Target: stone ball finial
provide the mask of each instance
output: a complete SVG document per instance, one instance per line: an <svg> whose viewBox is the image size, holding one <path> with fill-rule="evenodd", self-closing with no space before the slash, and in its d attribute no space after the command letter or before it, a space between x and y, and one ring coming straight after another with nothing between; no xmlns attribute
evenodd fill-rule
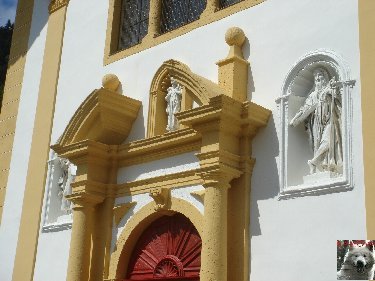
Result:
<svg viewBox="0 0 375 281"><path fill-rule="evenodd" d="M226 43L230 46L237 45L235 46L241 47L243 44L245 40L245 36L244 32L241 28L237 27L232 27L228 29L225 35L225 39Z"/></svg>
<svg viewBox="0 0 375 281"><path fill-rule="evenodd" d="M117 90L120 84L120 82L117 76L113 74L107 74L103 76L102 80L102 84L103 88L108 90L115 91Z"/></svg>

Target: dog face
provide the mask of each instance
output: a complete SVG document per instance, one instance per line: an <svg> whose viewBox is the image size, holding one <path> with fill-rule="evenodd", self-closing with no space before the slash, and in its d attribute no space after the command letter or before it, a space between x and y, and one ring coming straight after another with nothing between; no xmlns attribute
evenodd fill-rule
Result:
<svg viewBox="0 0 375 281"><path fill-rule="evenodd" d="M371 270L375 262L375 260L373 250L371 245L371 249L369 246L351 246L349 249L346 259L347 264L349 264L355 268L358 273L362 274L367 272Z"/></svg>

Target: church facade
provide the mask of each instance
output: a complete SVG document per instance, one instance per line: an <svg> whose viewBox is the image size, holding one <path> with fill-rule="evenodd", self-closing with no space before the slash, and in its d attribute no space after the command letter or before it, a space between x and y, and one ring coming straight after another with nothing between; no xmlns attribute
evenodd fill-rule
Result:
<svg viewBox="0 0 375 281"><path fill-rule="evenodd" d="M103 1L75 0L19 0L13 40L0 120L0 280L108 281L143 280L260 281L272 278L283 280L335 280L338 269L337 240L375 240L375 215L372 164L375 158L373 120L375 60L375 3L371 0L289 0L285 1L271 0L107 0Z"/></svg>

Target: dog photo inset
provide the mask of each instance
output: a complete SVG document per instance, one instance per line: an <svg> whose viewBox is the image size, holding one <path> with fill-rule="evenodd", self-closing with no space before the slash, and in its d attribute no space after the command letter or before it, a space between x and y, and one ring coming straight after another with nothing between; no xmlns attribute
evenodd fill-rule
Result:
<svg viewBox="0 0 375 281"><path fill-rule="evenodd" d="M375 260L374 254L374 250L375 240L337 240L337 280L374 280Z"/></svg>

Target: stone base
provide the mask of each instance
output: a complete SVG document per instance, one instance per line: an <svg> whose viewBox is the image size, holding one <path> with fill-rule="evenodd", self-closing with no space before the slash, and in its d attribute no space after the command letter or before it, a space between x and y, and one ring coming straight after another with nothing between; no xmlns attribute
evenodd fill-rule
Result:
<svg viewBox="0 0 375 281"><path fill-rule="evenodd" d="M303 177L303 181L304 185L309 184L317 183L322 182L326 182L341 176L340 174L334 172L328 171L324 171L326 172L319 172L309 175Z"/></svg>

